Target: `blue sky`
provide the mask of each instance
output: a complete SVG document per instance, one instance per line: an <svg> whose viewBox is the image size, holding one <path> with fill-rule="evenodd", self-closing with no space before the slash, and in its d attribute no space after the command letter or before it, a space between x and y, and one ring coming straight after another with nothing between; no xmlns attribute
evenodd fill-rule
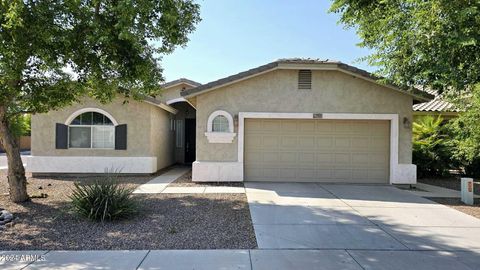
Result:
<svg viewBox="0 0 480 270"><path fill-rule="evenodd" d="M201 14L202 20L197 26L196 31L189 36L190 40L185 48L177 48L174 53L163 57L162 64L166 81L172 80L183 77L204 83L225 77L281 58L304 57L337 60L371 71L373 70L364 63L355 62L358 58L368 55L369 51L355 45L360 41L353 29L344 29L342 25L338 24L338 15L328 12L331 1L311 0L205 0L197 2L201 5Z"/></svg>

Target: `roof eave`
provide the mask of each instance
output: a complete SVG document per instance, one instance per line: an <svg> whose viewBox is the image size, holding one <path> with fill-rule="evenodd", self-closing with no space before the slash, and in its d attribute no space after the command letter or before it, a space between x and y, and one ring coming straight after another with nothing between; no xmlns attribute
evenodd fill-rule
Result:
<svg viewBox="0 0 480 270"><path fill-rule="evenodd" d="M185 84L192 87L197 87L202 85L203 84L185 78L181 78L179 79L164 83L161 87L165 89L171 88L182 84Z"/></svg>
<svg viewBox="0 0 480 270"><path fill-rule="evenodd" d="M188 89L182 92L181 95L187 98L193 97L223 87L275 70L280 69L300 69L323 70L334 70L342 72L383 86L404 94L412 96L415 100L423 102L432 100L434 96L417 89L412 90L418 93L413 93L393 85L380 83L376 77L365 71L339 62L311 63L301 63L277 61L255 68L224 78L199 86L194 88Z"/></svg>
<svg viewBox="0 0 480 270"><path fill-rule="evenodd" d="M162 109L168 112L173 114L177 114L178 112L178 110L152 97L147 97L149 96L145 97L144 97L143 101L146 103L153 105Z"/></svg>

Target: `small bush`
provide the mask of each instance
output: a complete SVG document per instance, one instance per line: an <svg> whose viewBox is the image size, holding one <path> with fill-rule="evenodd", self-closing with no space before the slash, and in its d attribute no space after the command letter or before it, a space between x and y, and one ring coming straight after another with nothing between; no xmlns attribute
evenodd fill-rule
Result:
<svg viewBox="0 0 480 270"><path fill-rule="evenodd" d="M70 197L73 209L76 213L93 221L100 221L102 222L123 219L137 213L137 204L132 197L133 189L127 188L119 184L112 179L107 177L106 179L98 180L92 183L86 184L81 184L75 183L75 187L71 196Z"/></svg>

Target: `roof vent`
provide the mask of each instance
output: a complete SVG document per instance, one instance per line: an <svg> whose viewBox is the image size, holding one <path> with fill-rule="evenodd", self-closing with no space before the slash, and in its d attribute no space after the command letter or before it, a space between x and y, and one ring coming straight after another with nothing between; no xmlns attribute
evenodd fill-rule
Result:
<svg viewBox="0 0 480 270"><path fill-rule="evenodd" d="M298 73L298 89L303 90L311 90L312 78L312 74L311 70L299 70Z"/></svg>

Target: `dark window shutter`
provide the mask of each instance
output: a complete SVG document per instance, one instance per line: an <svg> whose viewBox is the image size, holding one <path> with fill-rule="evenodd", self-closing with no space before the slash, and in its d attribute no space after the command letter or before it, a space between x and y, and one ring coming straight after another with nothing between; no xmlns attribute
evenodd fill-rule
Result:
<svg viewBox="0 0 480 270"><path fill-rule="evenodd" d="M115 149L118 150L126 150L127 148L127 125L125 124L121 124L123 125L117 125L115 128Z"/></svg>
<svg viewBox="0 0 480 270"><path fill-rule="evenodd" d="M56 123L56 138L55 143L56 149L67 149L68 147L68 126L60 123Z"/></svg>

